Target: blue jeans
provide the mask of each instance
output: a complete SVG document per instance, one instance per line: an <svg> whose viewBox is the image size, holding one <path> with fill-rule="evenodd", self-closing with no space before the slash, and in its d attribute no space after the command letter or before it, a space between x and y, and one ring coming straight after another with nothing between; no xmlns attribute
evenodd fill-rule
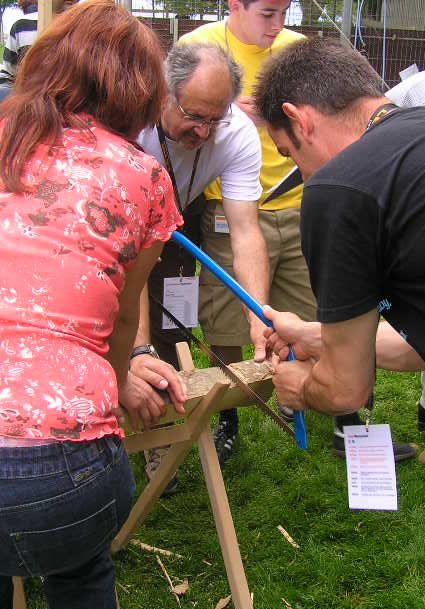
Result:
<svg viewBox="0 0 425 609"><path fill-rule="evenodd" d="M110 543L128 516L135 487L131 467L119 437L110 436L99 440L88 442L63 442L25 448L0 448L0 574L4 576L42 576L45 594L51 609L116 609L114 568L109 555ZM0 577L0 593L4 590L5 598L0 600L0 607L7 607L8 579Z"/></svg>

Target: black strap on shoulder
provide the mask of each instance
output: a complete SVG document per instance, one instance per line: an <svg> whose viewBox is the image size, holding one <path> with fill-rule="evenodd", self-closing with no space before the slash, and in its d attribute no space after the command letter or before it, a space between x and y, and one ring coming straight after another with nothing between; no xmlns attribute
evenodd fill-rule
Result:
<svg viewBox="0 0 425 609"><path fill-rule="evenodd" d="M200 157L201 148L197 149L194 159L191 176L184 208L183 208L173 167L164 131L161 125L158 122L157 127L158 137L166 168L170 176L172 182L176 203L181 214L187 206L190 201L190 197Z"/></svg>
<svg viewBox="0 0 425 609"><path fill-rule="evenodd" d="M261 205L264 205L284 194L290 191L303 183L301 173L298 167L294 167L294 168L286 177L269 195Z"/></svg>

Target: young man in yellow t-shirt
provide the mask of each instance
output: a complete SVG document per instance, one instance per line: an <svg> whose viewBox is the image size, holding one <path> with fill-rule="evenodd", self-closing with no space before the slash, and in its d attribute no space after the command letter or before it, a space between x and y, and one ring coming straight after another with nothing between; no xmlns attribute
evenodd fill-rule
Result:
<svg viewBox="0 0 425 609"><path fill-rule="evenodd" d="M308 271L301 250L299 226L299 213L302 191L301 177L292 160L281 156L255 111L251 96L257 75L269 57L303 36L283 27L290 0L229 0L230 15L228 20L204 25L183 36L179 42L214 42L225 48L244 69L243 93L237 102L257 126L262 146L262 166L260 176L263 192L259 202L259 222L266 241L270 262L270 305L279 310L295 312L306 321L315 320L315 300L310 287ZM239 301L207 271L202 268L200 279L199 318L205 336L216 353L227 363L240 361L242 346L250 343L249 327ZM201 221L202 231L201 243L204 250L229 272L233 275L233 259L227 227L223 214L219 181L215 181L203 192L207 200ZM214 436L217 452L222 466L230 455L238 428L238 415L235 409L222 412ZM345 456L342 425L359 424L361 419L356 414L337 418L333 451L340 456ZM289 419L293 412L280 405L281 414ZM266 355L256 349L255 359L259 361Z"/></svg>

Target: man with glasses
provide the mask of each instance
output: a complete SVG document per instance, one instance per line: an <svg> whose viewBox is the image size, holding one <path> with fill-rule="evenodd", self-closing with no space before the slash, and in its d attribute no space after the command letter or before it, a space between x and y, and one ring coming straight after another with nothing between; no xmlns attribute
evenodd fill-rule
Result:
<svg viewBox="0 0 425 609"><path fill-rule="evenodd" d="M228 20L204 25L183 36L179 42L184 44L202 41L215 43L226 49L242 67L244 73L242 94L237 101L238 106L250 117L257 126L262 146L262 164L260 176L263 191L259 201L259 222L267 244L270 267L270 303L281 309L296 312L304 319L310 321L315 318L315 302L310 286L307 267L301 251L299 232L299 212L302 190L302 180L292 160L281 156L259 120L252 104L251 93L254 82L265 61L273 54L302 36L283 27L290 0L229 0L230 16ZM211 343L215 352L227 363L238 361L242 358L242 346L250 342L250 332L239 303L208 271L201 271L200 282L200 320L205 336ZM229 243L229 235L217 232L217 219L223 212L221 204L222 196L221 184L217 181L207 187L205 194L208 201L202 220L205 250L232 274L232 254ZM215 444L222 467L231 453L238 429L238 418L237 409L222 411L215 433ZM281 405L281 413L287 420L292 420L292 411ZM213 313L218 301L226 316L217 316Z"/></svg>
<svg viewBox="0 0 425 609"><path fill-rule="evenodd" d="M169 93L163 108L160 124L153 129L146 129L139 135L138 142L146 152L157 158L168 170L175 185L176 204L183 210L185 222L184 232L194 242L203 244L200 235L200 214L206 201L200 196L207 185L216 178L220 178L223 196L222 223L229 227L233 262L237 279L260 303L268 302L269 267L266 246L258 222L258 200L261 194L259 175L261 160L261 148L256 128L250 119L236 106L230 105L241 92L241 70L234 60L219 46L208 44L191 44L173 48L166 59L165 72ZM161 358L177 367L175 343L184 339L178 330L164 328L163 315L155 300L164 301L164 285L167 279L180 276L187 278L184 283L191 284L190 278L195 275L195 259L171 241L164 248L161 260L156 266L149 279L149 322L144 315L145 307L141 306L141 320L131 369L140 376L146 375L146 366L157 371L165 363L150 357L153 342ZM248 311L250 339L257 348L257 358L265 358L264 324ZM158 452L150 453L147 471L151 478L159 463ZM163 367L161 373L166 380L172 379L170 370ZM171 493L176 485L173 481L167 490Z"/></svg>
<svg viewBox="0 0 425 609"><path fill-rule="evenodd" d="M198 115L187 113L179 103L175 100L176 105L185 119L193 123L197 126L207 126L208 135L211 131L211 130L217 127L224 126L228 127L230 124L232 116L232 106L230 105L226 113L223 118L217 119L206 119Z"/></svg>

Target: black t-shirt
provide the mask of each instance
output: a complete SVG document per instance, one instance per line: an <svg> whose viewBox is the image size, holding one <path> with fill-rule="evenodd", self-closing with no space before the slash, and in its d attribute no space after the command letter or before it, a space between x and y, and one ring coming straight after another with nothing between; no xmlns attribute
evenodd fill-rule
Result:
<svg viewBox="0 0 425 609"><path fill-rule="evenodd" d="M318 320L325 323L345 321L376 308L421 356L425 359L425 108L413 108L396 111L387 115L356 142L332 159L309 179L305 186L301 209L301 224L302 246L309 268L312 287L318 302Z"/></svg>

